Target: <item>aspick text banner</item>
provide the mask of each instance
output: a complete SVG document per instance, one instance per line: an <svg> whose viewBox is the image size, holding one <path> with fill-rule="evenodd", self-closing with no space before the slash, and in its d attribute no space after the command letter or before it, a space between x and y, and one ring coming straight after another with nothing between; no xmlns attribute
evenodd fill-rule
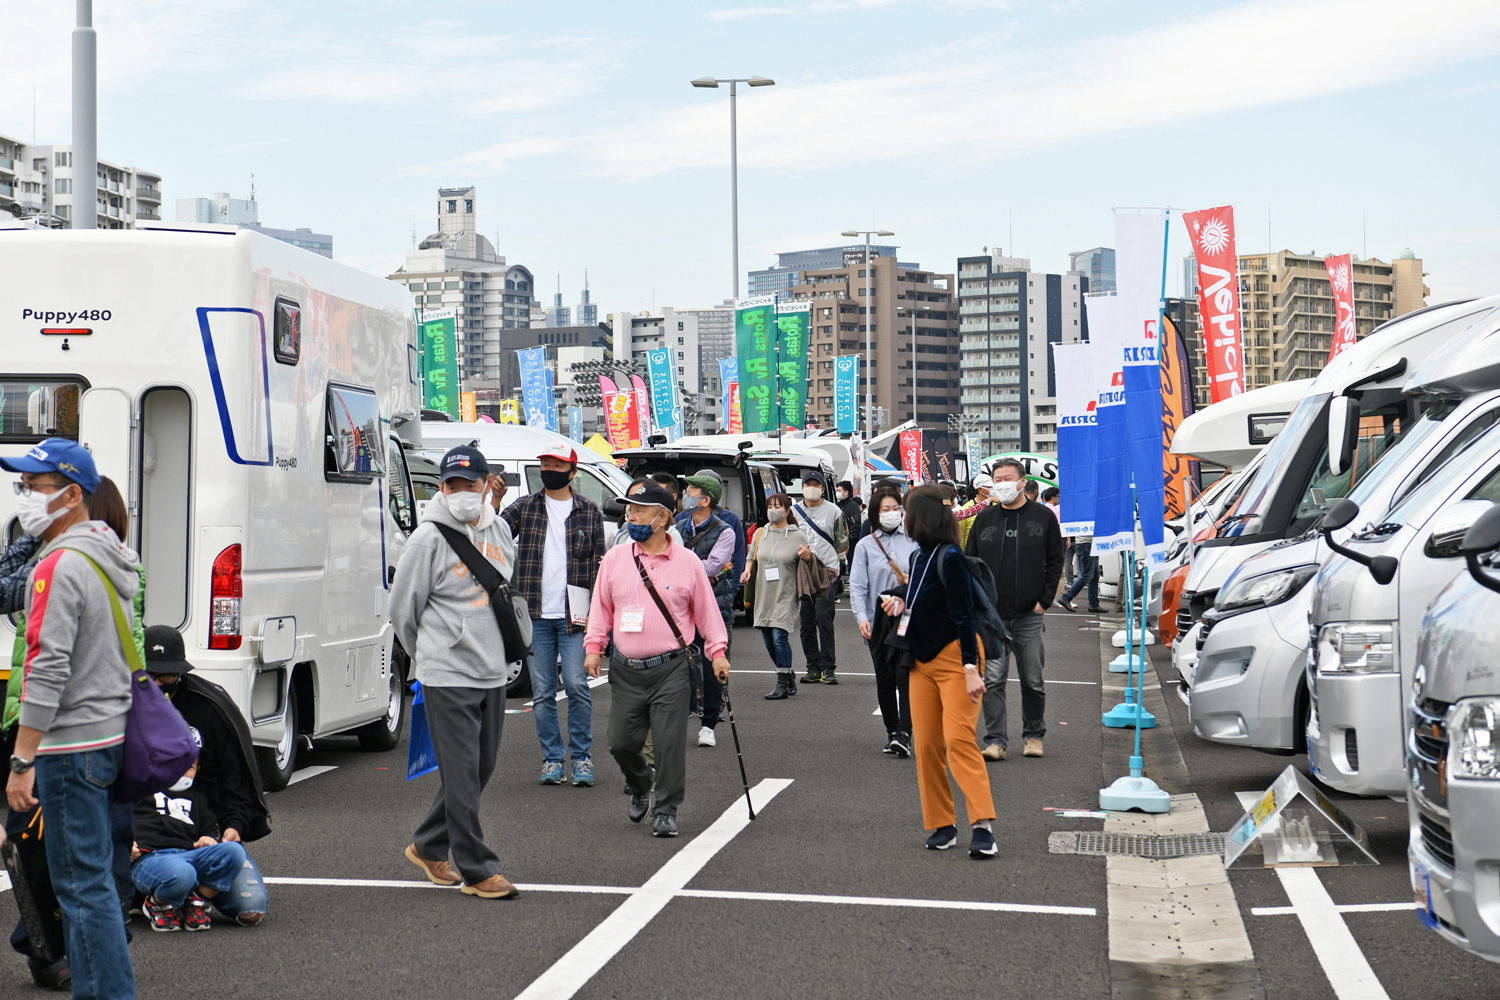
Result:
<svg viewBox="0 0 1500 1000"><path fill-rule="evenodd" d="M1165 551L1161 446L1162 401L1158 335L1164 302L1164 275L1168 214L1161 210L1116 210L1114 214L1116 249L1117 299L1122 314L1124 387L1126 396L1126 441L1146 563L1152 569L1162 566Z"/></svg>
<svg viewBox="0 0 1500 1000"><path fill-rule="evenodd" d="M775 298L773 294L737 300L735 314L735 342L744 433L776 433L775 396Z"/></svg>
<svg viewBox="0 0 1500 1000"><path fill-rule="evenodd" d="M1096 467L1096 410L1095 371L1092 361L1093 344L1085 341L1073 344L1052 344L1054 367L1056 373L1058 473L1061 531L1066 536L1078 537L1092 535L1094 530ZM1091 329L1095 318L1090 316Z"/></svg>
<svg viewBox="0 0 1500 1000"><path fill-rule="evenodd" d="M1325 265L1335 305L1335 331L1328 360L1331 361L1356 341L1356 325L1354 315L1354 297L1352 263L1352 254L1325 257Z"/></svg>
<svg viewBox="0 0 1500 1000"><path fill-rule="evenodd" d="M459 414L459 386L456 347L456 319L452 309L425 313L420 325L421 362L424 390L424 407L448 413L456 418Z"/></svg>
<svg viewBox="0 0 1500 1000"><path fill-rule="evenodd" d="M1170 318L1164 318L1160 343L1162 358L1161 374L1162 410L1161 432L1163 457L1164 515L1167 519L1175 519L1184 515L1189 504L1189 494L1195 498L1199 492L1198 463L1185 456L1174 454L1169 450L1177 429L1194 411L1192 373L1184 340Z"/></svg>
<svg viewBox="0 0 1500 1000"><path fill-rule="evenodd" d="M1233 210L1231 205L1183 214L1196 261L1199 289L1199 321L1205 346L1207 374L1210 385L1210 402L1216 402L1242 394L1245 390L1238 269Z"/></svg>
<svg viewBox="0 0 1500 1000"><path fill-rule="evenodd" d="M923 451L922 430L917 428L900 431L899 443L903 469L908 473L911 485L918 485L925 481L923 475Z"/></svg>
<svg viewBox="0 0 1500 1000"><path fill-rule="evenodd" d="M779 372L780 414L782 423L800 429L805 425L808 355L808 338L812 303L804 301L778 304L776 308L777 342L777 361Z"/></svg>
<svg viewBox="0 0 1500 1000"><path fill-rule="evenodd" d="M835 359L835 417L836 429L841 433L854 433L857 428L858 416L859 382L860 359L858 355L839 357Z"/></svg>
<svg viewBox="0 0 1500 1000"><path fill-rule="evenodd" d="M1123 369L1123 343L1119 299L1109 294L1088 297L1085 302L1090 334L1093 389L1096 401L1096 483L1094 552L1098 554L1131 547L1134 537L1134 513L1130 489L1130 466L1126 446L1126 414Z"/></svg>

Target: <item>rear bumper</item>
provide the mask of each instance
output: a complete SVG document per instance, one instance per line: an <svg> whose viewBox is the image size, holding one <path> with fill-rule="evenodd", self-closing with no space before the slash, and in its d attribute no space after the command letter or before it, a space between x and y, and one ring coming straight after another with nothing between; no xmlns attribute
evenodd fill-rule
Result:
<svg viewBox="0 0 1500 1000"><path fill-rule="evenodd" d="M1391 673L1356 675L1318 674L1307 735L1311 769L1328 785L1346 793L1371 796L1404 796L1407 788L1403 749L1404 728L1401 716L1403 704L1401 674Z"/></svg>

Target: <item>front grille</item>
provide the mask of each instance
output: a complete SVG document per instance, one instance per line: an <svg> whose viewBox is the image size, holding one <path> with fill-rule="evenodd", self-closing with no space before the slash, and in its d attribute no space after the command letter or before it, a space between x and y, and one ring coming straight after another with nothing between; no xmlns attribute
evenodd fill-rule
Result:
<svg viewBox="0 0 1500 1000"><path fill-rule="evenodd" d="M1423 845L1430 854L1450 868L1455 866L1454 846L1451 832L1439 822L1424 813L1419 812L1419 818Z"/></svg>
<svg viewBox="0 0 1500 1000"><path fill-rule="evenodd" d="M1193 620L1190 609L1192 594L1184 593L1179 596L1179 605L1176 615L1176 627L1179 635L1184 635L1192 628Z"/></svg>
<svg viewBox="0 0 1500 1000"><path fill-rule="evenodd" d="M1196 650L1201 653L1205 644L1207 638L1217 620L1216 618L1206 616L1202 619L1198 635L1196 641Z"/></svg>
<svg viewBox="0 0 1500 1000"><path fill-rule="evenodd" d="M1356 774L1359 770L1359 755L1356 729L1350 728L1345 730L1345 755L1350 770Z"/></svg>
<svg viewBox="0 0 1500 1000"><path fill-rule="evenodd" d="M1444 721L1449 705L1429 698L1412 704L1411 751L1429 764L1437 765L1446 760L1448 742Z"/></svg>

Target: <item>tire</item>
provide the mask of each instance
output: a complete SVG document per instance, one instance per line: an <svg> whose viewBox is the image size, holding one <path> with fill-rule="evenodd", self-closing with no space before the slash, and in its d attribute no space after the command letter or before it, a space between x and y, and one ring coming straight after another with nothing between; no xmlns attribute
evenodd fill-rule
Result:
<svg viewBox="0 0 1500 1000"><path fill-rule="evenodd" d="M295 690L289 691L283 739L276 747L255 746L254 750L257 765L261 775L264 790L268 792L280 791L286 788L296 765L298 739L297 732L297 715Z"/></svg>
<svg viewBox="0 0 1500 1000"><path fill-rule="evenodd" d="M506 698L512 698L528 697L532 692L531 679L527 667L526 660L519 663L506 665L508 670L506 688Z"/></svg>
<svg viewBox="0 0 1500 1000"><path fill-rule="evenodd" d="M393 668L389 673L389 691L387 711L384 716L355 730L362 750L373 752L383 752L392 750L399 744L406 715L406 687L399 670Z"/></svg>

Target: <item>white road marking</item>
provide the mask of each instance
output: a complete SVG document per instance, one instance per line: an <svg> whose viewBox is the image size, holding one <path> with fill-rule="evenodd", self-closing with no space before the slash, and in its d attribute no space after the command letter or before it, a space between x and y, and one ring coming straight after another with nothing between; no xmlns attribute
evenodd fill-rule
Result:
<svg viewBox="0 0 1500 1000"><path fill-rule="evenodd" d="M736 799L715 822L676 853L643 885L562 957L518 995L516 1000L568 1000L633 939L750 821L745 805ZM752 803L759 809L792 783L792 779L767 778L761 781L751 792Z"/></svg>
<svg viewBox="0 0 1500 1000"><path fill-rule="evenodd" d="M1418 904L1414 902L1402 902L1398 903L1350 904L1335 905L1335 909L1340 913L1355 913L1409 911L1417 908ZM1281 915L1295 915L1297 911L1294 906L1275 906L1271 907L1251 907L1252 915L1262 916Z"/></svg>
<svg viewBox="0 0 1500 1000"><path fill-rule="evenodd" d="M587 686L592 689L609 682L607 673L602 673L599 677L589 679ZM561 689L557 692L555 700L559 702L564 701L567 699L566 691ZM532 707L536 703L533 701L524 702L524 707Z"/></svg>
<svg viewBox="0 0 1500 1000"><path fill-rule="evenodd" d="M323 766L311 766L294 771L288 780L287 784L288 786L318 775L337 769L337 765L325 765Z"/></svg>
<svg viewBox="0 0 1500 1000"><path fill-rule="evenodd" d="M1339 1000L1390 1000L1314 868L1278 867L1276 872L1291 903L1291 909L1299 919L1328 980Z"/></svg>

